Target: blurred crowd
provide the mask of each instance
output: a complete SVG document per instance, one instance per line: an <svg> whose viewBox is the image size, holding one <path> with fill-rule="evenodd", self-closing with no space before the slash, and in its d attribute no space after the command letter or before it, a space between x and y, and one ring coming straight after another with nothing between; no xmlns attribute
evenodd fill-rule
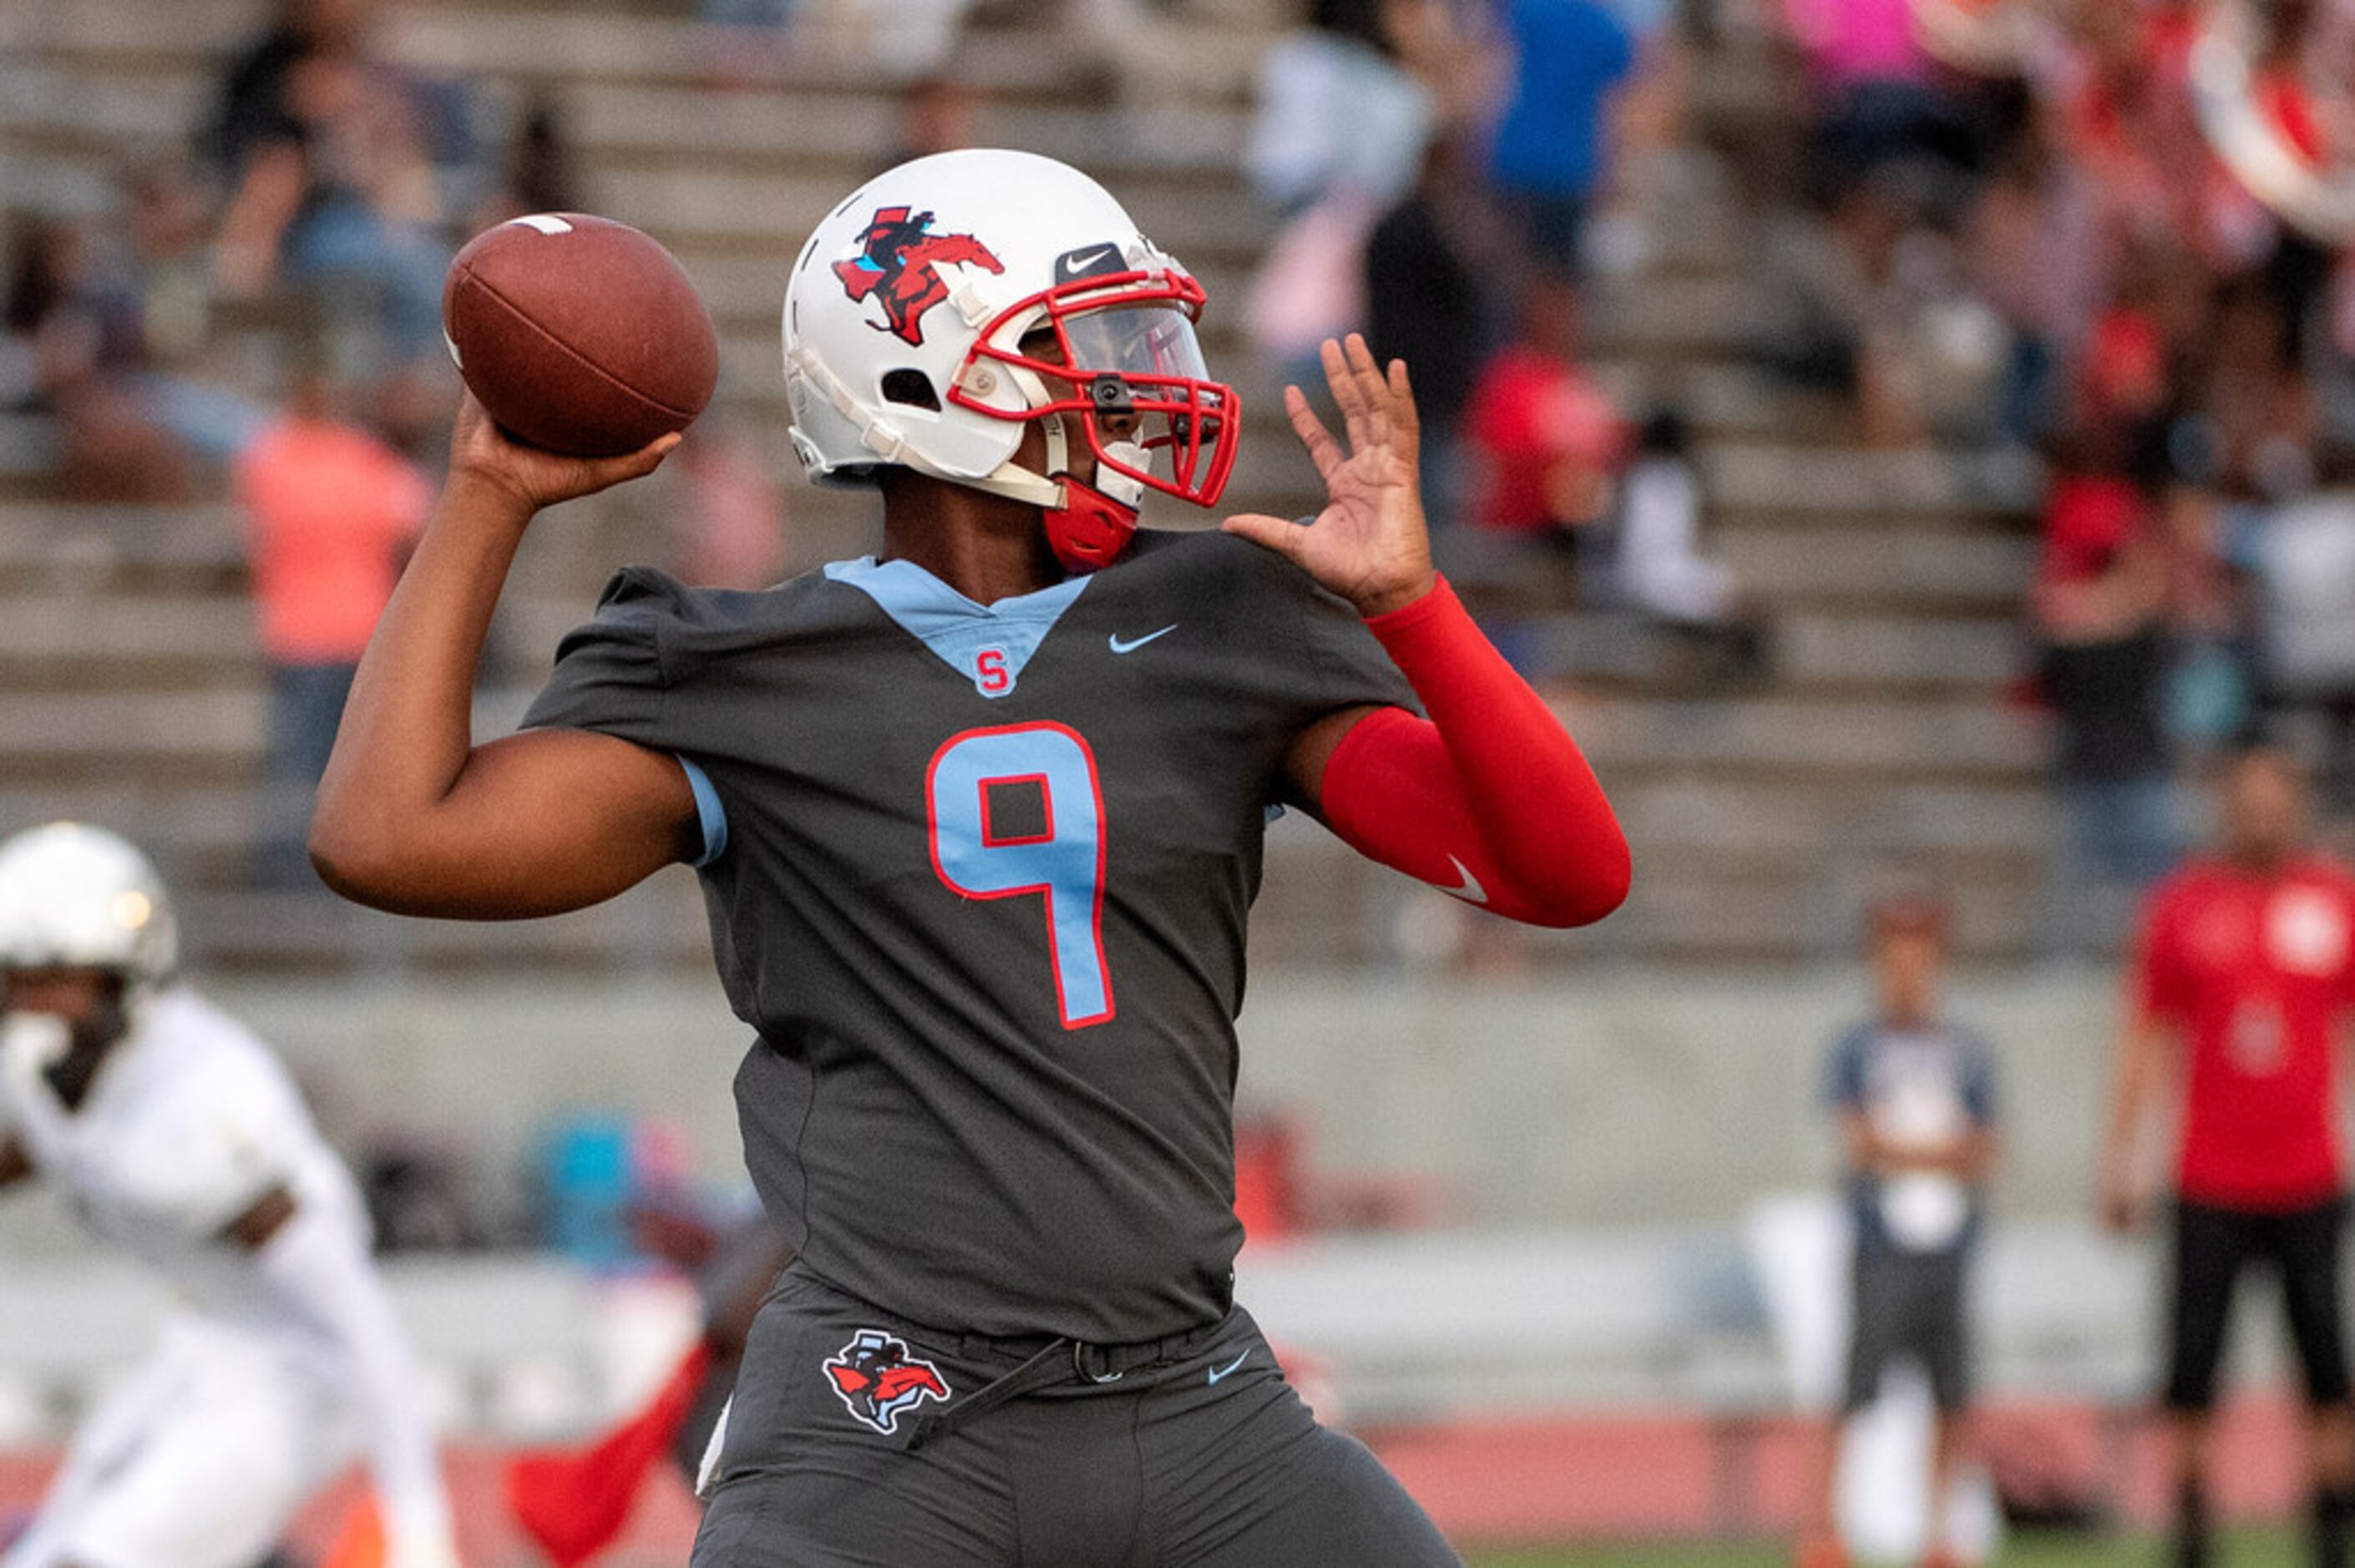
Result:
<svg viewBox="0 0 2355 1568"><path fill-rule="evenodd" d="M1412 366L1423 419L1425 490L1444 566L1476 599L1507 652L1537 674L1558 673L1538 624L1552 609L1622 610L1701 645L1706 677L1753 680L1765 670L1764 624L1729 571L1700 548L1702 497L1679 409L1621 407L1585 366L1582 326L1593 281L1643 264L1650 202L1678 134L1689 58L1677 7L1646 0L1313 0L1303 25L1265 56L1246 168L1281 224L1245 305L1255 346L1290 380L1312 387L1315 346L1326 337L1363 329L1377 354Z"/></svg>
<svg viewBox="0 0 2355 1568"><path fill-rule="evenodd" d="M1776 238L1761 361L1788 384L1850 399L1861 439L1883 448L1935 443L2034 455L2043 477L2037 565L2026 609L2036 668L2021 696L2051 712L2063 839L2052 870L2048 949L2064 957L2179 858L2183 773L2285 717L2328 719L2326 789L2341 808L2355 787L2346 736L2355 672L2343 643L2355 511L2327 495L2355 462L2355 407L2348 398L2355 288L2346 232L2311 219L2297 190L2327 187L2345 145L2345 9L2289 0L2245 8L2245 89L2200 35L2204 6L2173 0L2078 0L2069 6L1954 5L1940 0L1788 0L1784 19L1806 70L1808 220ZM2217 7L2222 32L2243 8Z"/></svg>
<svg viewBox="0 0 2355 1568"><path fill-rule="evenodd" d="M1426 486L1443 561L1511 656L1540 678L1587 675L1614 640L1674 652L1646 665L1739 691L1773 678L1774 630L1759 601L1710 547L1693 409L1593 362L1586 324L1600 311L1638 306L1707 130L1692 109L1697 42L1734 28L1773 28L1792 68L1775 120L1800 145L1785 192L1764 148L1736 150L1753 191L1744 336L1756 373L1849 441L1894 451L2000 456L1965 473L2040 474L2041 548L2024 613L2036 660L2018 695L2051 713L2062 819L2049 944L2057 954L2102 924L2077 889L2137 890L2176 859L2183 770L2285 713L2314 732L2330 800L2355 794L2355 507L2334 497L2355 450L2355 286L2330 176L2355 118L2338 89L2351 37L2343 5L2252 0L2242 157L2228 156L2189 0L1296 0L1295 23L1262 55L1243 166L1273 236L1231 312L1267 366L1310 387L1316 344L1353 328L1412 366L1425 422ZM256 878L305 883L294 830L358 653L429 497L455 379L439 336L440 281L457 244L501 217L590 203L559 99L420 70L400 59L371 0L281 0L272 21L223 64L200 119L176 145L128 152L101 213L16 223L0 306L0 409L36 416L65 497L152 503L229 493L241 505L275 706L268 778L284 786ZM709 85L742 90L873 61L904 97L877 163L971 143L983 100L968 23L1050 26L1139 144L1186 123L1153 53L1221 18L1265 20L1246 0L677 0L708 24ZM774 454L725 408L704 421L666 482L665 563L698 581L763 584L786 558Z"/></svg>
<svg viewBox="0 0 2355 1568"><path fill-rule="evenodd" d="M268 887L315 886L302 843L311 792L324 767L357 663L430 505L458 381L442 341L440 292L451 257L468 235L515 216L582 206L574 155L555 102L410 69L386 48L381 9L368 0L282 0L265 28L223 63L203 117L177 144L125 151L106 205L92 217L26 218L8 234L5 300L0 298L0 408L44 431L52 487L69 501L167 505L227 494L240 516L272 707L251 880ZM780 490L738 420L718 409L666 478L665 564L698 581L762 587L778 576L784 554Z"/></svg>

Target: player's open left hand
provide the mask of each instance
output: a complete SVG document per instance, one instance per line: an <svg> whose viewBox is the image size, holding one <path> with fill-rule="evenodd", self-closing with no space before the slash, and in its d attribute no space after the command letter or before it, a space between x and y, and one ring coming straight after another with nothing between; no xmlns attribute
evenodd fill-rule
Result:
<svg viewBox="0 0 2355 1568"><path fill-rule="evenodd" d="M663 435L636 451L611 459L569 458L514 440L497 427L471 391L464 393L452 438L452 478L486 485L512 498L519 506L533 511L599 492L653 471L682 440L677 433Z"/></svg>
<svg viewBox="0 0 2355 1568"><path fill-rule="evenodd" d="M1348 450L1327 430L1298 387L1286 387L1286 412L1327 488L1327 505L1306 526L1261 514L1230 517L1222 527L1286 556L1369 617L1403 607L1427 593L1435 582L1419 482L1419 423L1405 364L1393 360L1386 371L1376 362L1361 335L1351 334L1345 344L1326 341L1320 354L1328 385L1344 418Z"/></svg>

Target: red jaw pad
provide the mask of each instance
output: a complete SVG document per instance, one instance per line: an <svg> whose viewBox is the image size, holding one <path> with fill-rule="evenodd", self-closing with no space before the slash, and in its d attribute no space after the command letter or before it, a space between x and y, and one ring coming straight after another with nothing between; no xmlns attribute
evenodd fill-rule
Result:
<svg viewBox="0 0 2355 1568"><path fill-rule="evenodd" d="M1110 564L1123 553L1135 531L1138 512L1066 475L1061 481L1065 505L1042 512L1049 544L1060 563L1070 572L1090 572Z"/></svg>

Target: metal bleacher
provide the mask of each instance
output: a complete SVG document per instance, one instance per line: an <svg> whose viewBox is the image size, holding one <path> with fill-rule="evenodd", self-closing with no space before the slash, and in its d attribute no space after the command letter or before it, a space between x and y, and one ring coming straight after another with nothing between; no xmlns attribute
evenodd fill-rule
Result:
<svg viewBox="0 0 2355 1568"><path fill-rule="evenodd" d="M1532 943L1541 959L1807 960L1845 948L1856 889L1892 859L1926 864L1955 885L1966 949L2011 956L2029 947L2045 836L2041 736L2004 699L2016 670L2028 478L1956 453L1863 451L1839 411L1767 386L1742 363L1746 256L1763 213L1748 164L1782 101L1781 61L1761 38L1716 41L1675 178L1649 204L1650 255L1639 270L1604 280L1588 317L1599 369L1633 406L1674 401L1698 429L1716 546L1777 616L1779 667L1768 690L1733 697L1683 690L1655 632L1614 616L1552 614L1539 630L1562 675L1561 706L1613 789L1637 844L1637 890L1627 910L1595 934ZM264 695L243 612L234 518L218 503L172 514L74 507L44 498L38 425L0 420L0 813L6 825L64 810L111 818L150 840L189 896L200 957L219 968L702 965L702 935L689 880L669 875L604 911L505 930L387 921L313 895L242 890ZM647 228L678 250L703 289L723 338L723 400L763 432L782 425L774 318L784 270L813 219L889 154L896 88L872 72L806 72L759 90L712 90L710 40L684 5L408 0L388 7L388 45L412 66L475 78L494 117L528 88L552 93L577 148L588 206ZM954 67L983 90L982 136L1071 158L1096 171L1212 289L1205 349L1241 383L1252 423L1229 505L1297 512L1312 504L1311 476L1234 327L1246 279L1272 228L1237 173L1256 54L1279 16L1202 22L1171 56L1184 134L1165 136L1173 111L1124 91L1118 72L1057 38L992 21L985 5ZM12 213L100 211L113 164L140 149L181 142L201 116L218 62L262 16L258 0L22 0L0 19L0 207ZM509 718L602 576L647 535L646 502L623 495L542 526L510 591L484 725ZM1258 948L1270 963L1369 962L1405 888L1296 821L1277 830ZM857 498L794 492L794 548L804 564L865 549L868 513Z"/></svg>

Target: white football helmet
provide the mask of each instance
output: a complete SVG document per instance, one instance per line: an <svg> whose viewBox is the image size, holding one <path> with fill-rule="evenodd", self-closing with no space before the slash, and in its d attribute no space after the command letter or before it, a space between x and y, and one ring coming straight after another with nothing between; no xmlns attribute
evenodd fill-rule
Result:
<svg viewBox="0 0 2355 1568"><path fill-rule="evenodd" d="M856 485L895 465L1042 507L1051 546L1069 569L1105 565L1125 546L1147 486L1207 508L1223 493L1240 438L1240 409L1232 387L1209 379L1193 327L1207 298L1199 283L1146 238L1116 200L1092 178L1055 160L1014 151L974 150L921 158L878 176L844 201L813 233L789 279L782 324L794 447L814 482ZM1093 487L1069 475L1067 423L1084 430L1098 464ZM1027 424L1041 420L1048 452L1042 473L1013 461Z"/></svg>
<svg viewBox="0 0 2355 1568"><path fill-rule="evenodd" d="M124 979L126 999L135 1002L169 981L177 962L176 926L165 890L149 862L128 841L103 830L74 822L58 822L19 833L0 843L0 969L82 966L116 972Z"/></svg>

